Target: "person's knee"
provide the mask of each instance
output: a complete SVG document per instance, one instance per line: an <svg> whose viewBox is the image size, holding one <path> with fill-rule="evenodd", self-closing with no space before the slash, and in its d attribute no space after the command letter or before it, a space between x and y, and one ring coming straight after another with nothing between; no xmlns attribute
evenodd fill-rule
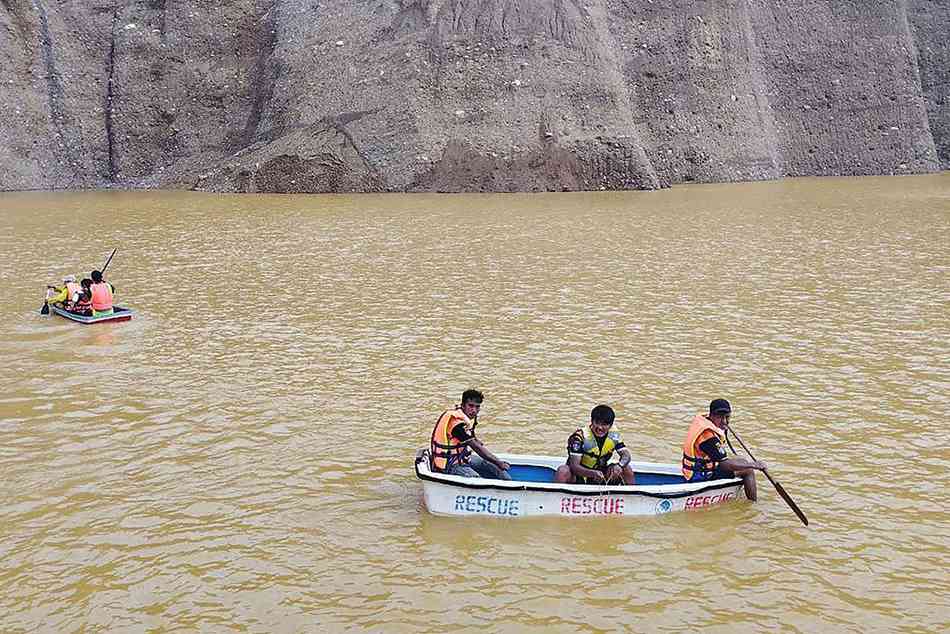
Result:
<svg viewBox="0 0 950 634"><path fill-rule="evenodd" d="M489 477L492 477L496 479L507 480L511 480L511 476L509 472L500 468L496 465L487 462L483 463L488 471Z"/></svg>
<svg viewBox="0 0 950 634"><path fill-rule="evenodd" d="M572 482L573 478L572 473L569 466L565 465L561 465L555 472L554 481L558 483L568 483Z"/></svg>
<svg viewBox="0 0 950 634"><path fill-rule="evenodd" d="M635 473L631 467L627 466L623 468L622 475L623 479L625 483L630 485L635 484Z"/></svg>

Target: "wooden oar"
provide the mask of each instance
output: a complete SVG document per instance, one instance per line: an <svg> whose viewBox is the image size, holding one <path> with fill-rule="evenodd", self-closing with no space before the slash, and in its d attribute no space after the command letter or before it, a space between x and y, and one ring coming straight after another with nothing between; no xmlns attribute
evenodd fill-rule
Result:
<svg viewBox="0 0 950 634"><path fill-rule="evenodd" d="M810 523L804 514L780 484L774 480L767 470L762 471L782 498L798 517L806 527ZM728 431L732 433L745 451L753 461L758 462L739 436L730 426Z"/></svg>
<svg viewBox="0 0 950 634"><path fill-rule="evenodd" d="M100 272L104 275L106 269L111 262L111 261L117 250L117 248L114 248L112 252L108 258L106 262L100 270Z"/></svg>

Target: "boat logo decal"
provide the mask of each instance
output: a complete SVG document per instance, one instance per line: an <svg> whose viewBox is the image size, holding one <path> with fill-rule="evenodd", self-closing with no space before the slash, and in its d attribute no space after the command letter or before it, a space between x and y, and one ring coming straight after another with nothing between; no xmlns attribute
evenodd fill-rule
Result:
<svg viewBox="0 0 950 634"><path fill-rule="evenodd" d="M659 515L671 512L673 507L671 500L667 499L662 499L657 502L655 509L655 513Z"/></svg>

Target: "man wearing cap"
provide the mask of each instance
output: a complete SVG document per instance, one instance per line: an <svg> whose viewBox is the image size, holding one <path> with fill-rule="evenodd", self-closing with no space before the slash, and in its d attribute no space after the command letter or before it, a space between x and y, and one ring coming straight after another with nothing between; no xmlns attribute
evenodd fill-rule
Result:
<svg viewBox="0 0 950 634"><path fill-rule="evenodd" d="M683 447L682 473L687 482L699 482L722 478L742 477L746 496L751 501L756 501L757 496L755 474L756 470L766 471L765 463L758 461L750 461L738 456L728 457L724 447L731 411L730 403L726 399L718 398L711 401L708 415L700 413L694 417L687 433Z"/></svg>
<svg viewBox="0 0 950 634"><path fill-rule="evenodd" d="M75 301L76 302L81 291L80 285L76 281L75 275L68 275L63 278L63 287L49 287L53 292L48 298L48 302L54 304L61 304L64 308L69 309Z"/></svg>

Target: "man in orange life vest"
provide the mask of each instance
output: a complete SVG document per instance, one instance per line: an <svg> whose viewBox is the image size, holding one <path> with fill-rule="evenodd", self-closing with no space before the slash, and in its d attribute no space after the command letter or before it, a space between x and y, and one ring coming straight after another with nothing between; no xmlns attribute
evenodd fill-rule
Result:
<svg viewBox="0 0 950 634"><path fill-rule="evenodd" d="M708 415L699 412L693 419L684 441L682 467L683 477L690 482L698 482L722 478L739 477L743 478L746 497L751 501L755 501L757 496L755 474L755 470L766 471L766 464L760 461L750 461L737 456L728 457L723 445L731 413L730 403L726 399L718 398L711 401Z"/></svg>
<svg viewBox="0 0 950 634"><path fill-rule="evenodd" d="M90 288L93 316L100 316L113 314L113 302L114 288L111 283L104 281L102 273L97 270L91 271L92 284Z"/></svg>
<svg viewBox="0 0 950 634"><path fill-rule="evenodd" d="M477 416L484 398L482 393L472 388L463 392L460 405L453 409L445 411L439 418L433 431L430 443L430 466L435 471L466 477L510 480L510 465L494 456L475 436L475 428L477 424ZM471 456L473 449L477 456Z"/></svg>

